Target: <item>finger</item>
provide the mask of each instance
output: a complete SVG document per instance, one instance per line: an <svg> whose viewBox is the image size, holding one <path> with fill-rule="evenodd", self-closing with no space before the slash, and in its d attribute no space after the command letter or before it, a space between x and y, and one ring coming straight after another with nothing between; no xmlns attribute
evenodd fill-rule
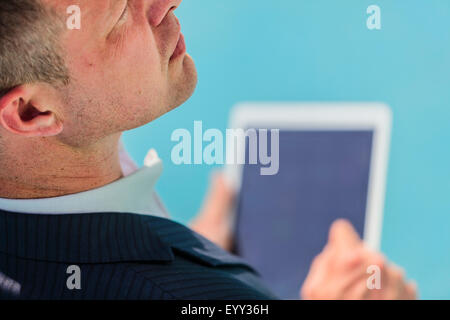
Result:
<svg viewBox="0 0 450 320"><path fill-rule="evenodd" d="M400 300L413 300L417 299L416 288L416 287L415 283L410 283L412 282L406 283L405 281L401 281L397 286L398 287L397 294L393 299Z"/></svg>
<svg viewBox="0 0 450 320"><path fill-rule="evenodd" d="M353 283L353 285L345 289L343 293L343 299L346 300L366 300L373 299L377 298L375 297L371 294L371 290L368 289L366 281L362 277L361 281L357 281Z"/></svg>
<svg viewBox="0 0 450 320"><path fill-rule="evenodd" d="M370 288L369 282L371 275L368 268L370 266L377 265L382 271L384 268L384 256L375 253L370 255L370 257L364 261L362 271L359 266L358 268L354 269L353 278L349 277L347 281L348 285L341 289L345 298L346 299L357 300L380 299L380 290L376 288Z"/></svg>
<svg viewBox="0 0 450 320"><path fill-rule="evenodd" d="M205 199L200 215L204 219L214 222L222 222L227 220L232 208L234 200L234 194L232 190L228 185L224 176L223 172L214 172L211 178L210 187L208 194Z"/></svg>
<svg viewBox="0 0 450 320"><path fill-rule="evenodd" d="M321 286L322 281L325 279L328 273L328 262L327 255L324 251L314 258L311 264L310 268L301 288L300 293L300 297L305 300L314 299L316 289Z"/></svg>
<svg viewBox="0 0 450 320"><path fill-rule="evenodd" d="M344 252L336 253L337 249L327 246L313 261L308 275L304 283L301 293L304 299L338 299L343 297L349 287L353 287L356 282L361 282L365 276L365 253L363 249L358 248L349 252Z"/></svg>
<svg viewBox="0 0 450 320"><path fill-rule="evenodd" d="M319 255L314 258L312 262L307 276L303 284L301 289L300 296L304 299L319 299L323 296L322 292L332 274L331 270L333 262L334 256L333 249L328 246L326 246Z"/></svg>
<svg viewBox="0 0 450 320"><path fill-rule="evenodd" d="M416 283L412 281L406 285L406 295L405 299L410 300L416 300L417 298L417 285Z"/></svg>
<svg viewBox="0 0 450 320"><path fill-rule="evenodd" d="M348 221L343 219L339 219L333 223L330 229L329 236L329 243L334 246L345 249L346 248L353 247L362 243L360 238L356 231L353 227Z"/></svg>
<svg viewBox="0 0 450 320"><path fill-rule="evenodd" d="M198 215L190 222L189 226L195 231L228 251L232 248L233 238L232 229L231 225L232 221L231 217L233 202L233 194L232 189L228 187L223 172L215 172L211 177L210 188L208 194L205 198L202 208Z"/></svg>
<svg viewBox="0 0 450 320"><path fill-rule="evenodd" d="M319 273L317 268L316 273L311 273L306 280L301 292L304 299L364 299L364 290L360 290L362 286L367 290L366 285L366 276L364 268L361 266L345 272L333 272L328 269L319 271Z"/></svg>
<svg viewBox="0 0 450 320"><path fill-rule="evenodd" d="M343 292L347 291L357 283L363 282L366 287L367 285L367 280L370 275L368 272L368 267L374 264L378 261L375 254L368 257L366 252L362 249L358 250L355 250L354 254L351 255L343 260L340 264L339 269L335 269L336 271L335 277L338 277L340 281L339 289L343 291ZM379 268L383 268L380 264Z"/></svg>
<svg viewBox="0 0 450 320"><path fill-rule="evenodd" d="M380 254L367 249L363 246L358 247L348 254L341 253L341 257L336 258L338 265L334 269L336 281L335 288L337 291L341 292L341 296L347 299L370 299L373 295L369 292L368 281L371 275L369 267L376 265L380 270L384 270L384 257Z"/></svg>
<svg viewBox="0 0 450 320"><path fill-rule="evenodd" d="M403 299L405 292L404 270L394 264L390 264L385 270L384 275L385 280L385 284L382 289L383 293L383 299L393 300L394 299Z"/></svg>

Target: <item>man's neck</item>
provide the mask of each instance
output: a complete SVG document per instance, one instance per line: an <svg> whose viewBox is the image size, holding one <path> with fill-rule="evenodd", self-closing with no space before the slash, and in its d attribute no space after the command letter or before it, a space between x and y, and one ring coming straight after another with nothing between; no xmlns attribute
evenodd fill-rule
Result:
<svg viewBox="0 0 450 320"><path fill-rule="evenodd" d="M78 193L103 186L121 178L122 174L119 160L118 149L119 135L104 140L88 147L76 148L57 143L53 140L21 141L20 147L7 147L0 156L0 198L19 199L33 199L54 197Z"/></svg>

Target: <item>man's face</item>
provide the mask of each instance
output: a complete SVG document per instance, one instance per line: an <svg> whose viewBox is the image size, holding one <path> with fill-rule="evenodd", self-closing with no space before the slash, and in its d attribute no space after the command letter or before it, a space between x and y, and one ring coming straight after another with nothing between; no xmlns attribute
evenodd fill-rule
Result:
<svg viewBox="0 0 450 320"><path fill-rule="evenodd" d="M180 33L180 25L173 11L182 0L83 0L75 1L47 0L48 4L52 5L60 12L66 12L67 7L74 4L81 8L81 30L65 30L61 40L67 66L70 72L71 82L63 93L65 102L60 111L65 126L60 138L76 145L94 141L108 135L144 125L183 103L191 96L195 88L197 77L194 62L185 52L184 40Z"/></svg>

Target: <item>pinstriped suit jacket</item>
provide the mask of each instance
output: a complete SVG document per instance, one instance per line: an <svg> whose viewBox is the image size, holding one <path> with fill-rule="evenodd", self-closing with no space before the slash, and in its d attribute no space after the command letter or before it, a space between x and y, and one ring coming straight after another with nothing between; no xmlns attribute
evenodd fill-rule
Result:
<svg viewBox="0 0 450 320"><path fill-rule="evenodd" d="M161 218L124 213L97 213L73 215L30 215L0 211L0 299L272 299L276 298L262 285L256 272L237 257L226 252L191 230L175 222ZM73 264L80 268L80 289L68 289L67 282L69 276L67 270Z"/></svg>

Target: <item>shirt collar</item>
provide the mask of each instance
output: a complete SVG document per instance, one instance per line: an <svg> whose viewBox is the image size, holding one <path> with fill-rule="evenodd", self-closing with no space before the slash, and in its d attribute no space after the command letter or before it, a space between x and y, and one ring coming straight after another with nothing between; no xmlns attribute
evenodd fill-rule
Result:
<svg viewBox="0 0 450 320"><path fill-rule="evenodd" d="M128 169L124 172L126 176L114 182L99 188L71 195L51 198L39 199L31 199L21 200L0 198L0 209L7 211L14 212L32 214L68 214L85 213L108 212L124 212L140 214L152 215L160 217L167 217L167 214L160 203L154 190L155 185L162 172L162 163L155 150L150 150L145 159L143 167L136 171L130 169L132 161L127 154L125 150L121 147L120 152L120 156L122 167L126 164Z"/></svg>

